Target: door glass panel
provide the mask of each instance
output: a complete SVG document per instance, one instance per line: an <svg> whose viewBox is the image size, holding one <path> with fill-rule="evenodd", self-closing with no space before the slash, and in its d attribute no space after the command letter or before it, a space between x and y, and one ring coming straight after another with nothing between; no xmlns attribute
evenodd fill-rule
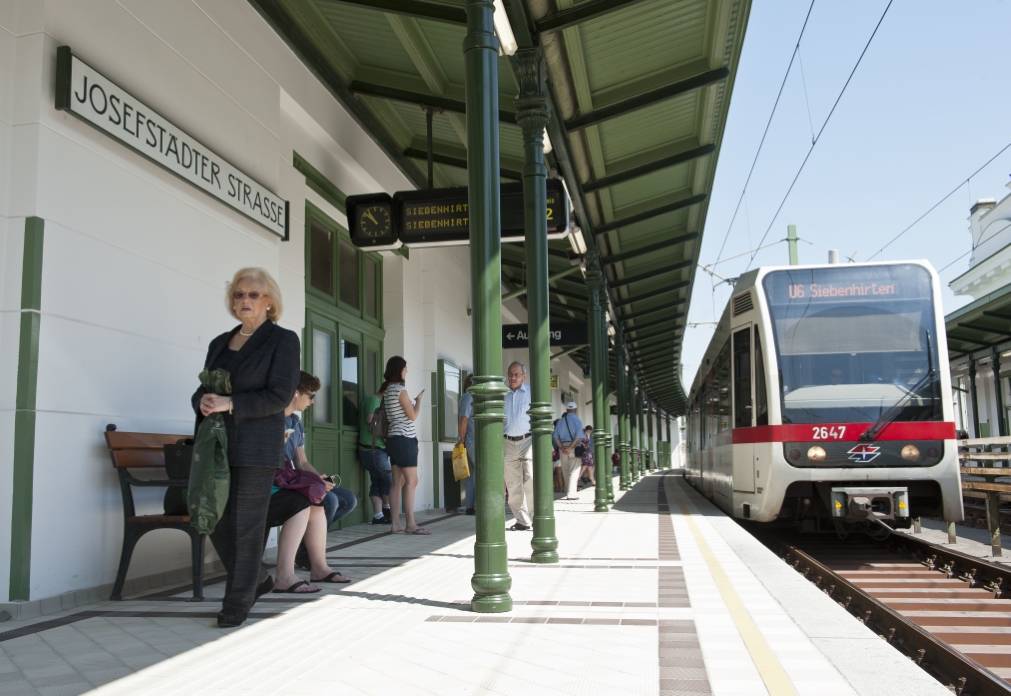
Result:
<svg viewBox="0 0 1011 696"><path fill-rule="evenodd" d="M373 259L366 257L365 262L365 311L367 316L374 319L378 317L377 286L377 262Z"/></svg>
<svg viewBox="0 0 1011 696"><path fill-rule="evenodd" d="M310 235L310 282L312 287L328 295L333 295L333 233L317 221L312 221Z"/></svg>
<svg viewBox="0 0 1011 696"><path fill-rule="evenodd" d="M367 356L366 379L366 393L370 395L375 394L378 390L377 382L378 362L378 353L374 350L367 350Z"/></svg>
<svg viewBox="0 0 1011 696"><path fill-rule="evenodd" d="M756 387L755 406L756 426L763 426L769 424L768 405L764 360L758 327L756 325L755 330L755 379Z"/></svg>
<svg viewBox="0 0 1011 696"><path fill-rule="evenodd" d="M752 386L751 365L751 332L749 328L736 332L733 337L734 371L734 428L748 427L752 426L752 407L751 390Z"/></svg>
<svg viewBox="0 0 1011 696"><path fill-rule="evenodd" d="M359 346L355 343L341 339L342 368L342 422L344 426L357 428L359 424Z"/></svg>
<svg viewBox="0 0 1011 696"><path fill-rule="evenodd" d="M320 379L321 386L313 403L313 423L332 423L331 409L332 403L332 335L325 331L313 327L312 345L313 349L313 368L315 376Z"/></svg>
<svg viewBox="0 0 1011 696"><path fill-rule="evenodd" d="M342 239L339 243L339 257L340 267L339 272L340 300L345 303L357 308L359 307L359 280L358 249Z"/></svg>

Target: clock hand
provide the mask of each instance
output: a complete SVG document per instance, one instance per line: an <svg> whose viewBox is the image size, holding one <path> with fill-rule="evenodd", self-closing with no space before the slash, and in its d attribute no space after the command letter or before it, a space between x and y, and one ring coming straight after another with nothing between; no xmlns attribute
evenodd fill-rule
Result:
<svg viewBox="0 0 1011 696"><path fill-rule="evenodd" d="M364 217L368 217L374 224L379 225L378 220L374 217L370 211L366 211L363 216Z"/></svg>

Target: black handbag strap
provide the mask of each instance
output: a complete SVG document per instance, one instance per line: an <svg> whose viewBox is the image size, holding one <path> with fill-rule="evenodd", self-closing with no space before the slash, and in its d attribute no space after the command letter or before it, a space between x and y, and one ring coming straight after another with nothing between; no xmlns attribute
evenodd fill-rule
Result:
<svg viewBox="0 0 1011 696"><path fill-rule="evenodd" d="M571 428L569 422L567 418L569 414L567 413L562 417L565 422L567 431L570 436L570 443L575 441L573 437L571 432Z"/></svg>

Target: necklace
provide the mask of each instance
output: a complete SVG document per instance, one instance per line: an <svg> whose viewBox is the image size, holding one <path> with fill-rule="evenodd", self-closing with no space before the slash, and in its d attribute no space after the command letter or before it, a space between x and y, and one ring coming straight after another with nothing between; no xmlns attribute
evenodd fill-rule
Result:
<svg viewBox="0 0 1011 696"><path fill-rule="evenodd" d="M254 332L246 333L242 332L240 328L239 334L245 337L249 337L252 336L255 331Z"/></svg>

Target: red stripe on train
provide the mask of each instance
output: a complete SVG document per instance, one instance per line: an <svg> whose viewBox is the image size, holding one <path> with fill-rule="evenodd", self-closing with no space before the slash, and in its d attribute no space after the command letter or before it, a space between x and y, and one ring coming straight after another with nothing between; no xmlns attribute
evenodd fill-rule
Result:
<svg viewBox="0 0 1011 696"><path fill-rule="evenodd" d="M795 424L736 428L729 432L733 444L743 444L775 442L858 441L863 433L872 427L873 423L836 423L834 424ZM874 441L919 440L950 440L956 437L955 422L896 422L887 425ZM718 436L719 444L731 444L723 439L728 433L722 433Z"/></svg>

